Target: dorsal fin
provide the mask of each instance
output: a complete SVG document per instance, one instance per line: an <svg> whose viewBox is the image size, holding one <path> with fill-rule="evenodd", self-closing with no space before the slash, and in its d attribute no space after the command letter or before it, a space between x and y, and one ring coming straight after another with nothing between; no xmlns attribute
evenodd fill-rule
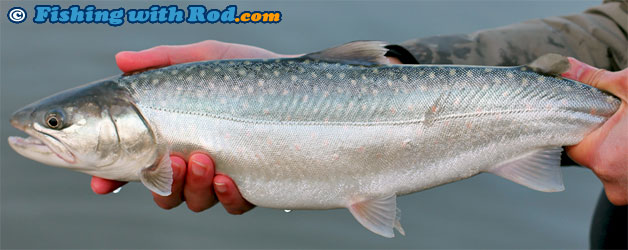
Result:
<svg viewBox="0 0 628 250"><path fill-rule="evenodd" d="M540 74L554 76L559 76L563 73L567 72L569 70L570 66L569 60L564 56L558 54L550 53L542 56L538 58L531 63L527 65L530 69Z"/></svg>
<svg viewBox="0 0 628 250"><path fill-rule="evenodd" d="M388 50L385 46L388 45L384 42L380 41L355 41L320 51L307 54L302 57L305 58L324 61L338 62L349 64L371 65L380 64L389 64L388 60L385 56Z"/></svg>

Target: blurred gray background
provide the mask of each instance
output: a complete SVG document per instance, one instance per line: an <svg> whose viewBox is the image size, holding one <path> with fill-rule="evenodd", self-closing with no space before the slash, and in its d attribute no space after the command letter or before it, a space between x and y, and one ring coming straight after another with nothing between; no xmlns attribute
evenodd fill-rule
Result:
<svg viewBox="0 0 628 250"><path fill-rule="evenodd" d="M125 24L117 28L102 24L36 24L32 22L34 1L2 1L0 5L0 107L1 148L0 187L1 200L0 248L587 248L591 216L602 185L587 168L563 168L566 191L559 193L545 193L537 192L488 174L402 197L398 201L407 235L389 239L378 236L366 230L345 210L285 212L281 210L258 208L241 216L228 215L220 205L199 214L191 212L183 205L171 211L162 210L153 203L151 195L141 184L133 183L125 186L120 193L101 196L91 193L89 176L40 164L22 157L11 150L6 141L7 136L23 134L9 125L9 118L12 112L31 102L64 89L119 73L114 61L115 52L126 50L139 50L162 44L184 44L211 39L255 45L281 53L304 53L355 40L380 40L399 42L413 38L440 34L465 33L531 19L580 12L602 1L529 1L328 1L308 2L296 1L264 1L199 2L195 1L125 2L102 1L68 2L45 1L37 4L58 4L65 8L72 4L93 4L100 8L147 8L154 4L166 5L177 4L183 9L192 4L202 4L210 8L224 9L227 5L238 4L238 10L279 10L284 14L280 24ZM9 23L6 14L10 7L21 6L29 13L28 20L20 24Z"/></svg>

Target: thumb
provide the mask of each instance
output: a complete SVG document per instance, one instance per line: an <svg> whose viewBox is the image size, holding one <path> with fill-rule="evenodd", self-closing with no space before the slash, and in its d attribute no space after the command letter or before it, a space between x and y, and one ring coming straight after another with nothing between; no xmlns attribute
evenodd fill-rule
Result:
<svg viewBox="0 0 628 250"><path fill-rule="evenodd" d="M603 69L599 69L579 61L574 58L569 57L568 59L570 63L570 69L561 76L568 78L590 85L599 89L604 90L616 96L625 101L628 100L628 69L616 72L610 72Z"/></svg>

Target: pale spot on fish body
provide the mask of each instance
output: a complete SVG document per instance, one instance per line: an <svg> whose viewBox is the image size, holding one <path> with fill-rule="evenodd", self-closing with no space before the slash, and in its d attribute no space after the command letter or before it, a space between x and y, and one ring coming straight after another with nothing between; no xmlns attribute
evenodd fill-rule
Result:
<svg viewBox="0 0 628 250"><path fill-rule="evenodd" d="M537 82L544 82L545 81L545 77L543 76L539 76L537 80L539 81Z"/></svg>
<svg viewBox="0 0 628 250"><path fill-rule="evenodd" d="M241 69L241 70L238 71L238 74L242 76L244 76L246 73L246 71Z"/></svg>
<svg viewBox="0 0 628 250"><path fill-rule="evenodd" d="M454 69L450 69L449 74L450 76L454 76L456 74L456 70Z"/></svg>
<svg viewBox="0 0 628 250"><path fill-rule="evenodd" d="M333 75L329 73L326 73L326 77L329 79L331 79Z"/></svg>
<svg viewBox="0 0 628 250"><path fill-rule="evenodd" d="M429 73L429 78L432 79L436 78L435 77L435 74L432 72Z"/></svg>
<svg viewBox="0 0 628 250"><path fill-rule="evenodd" d="M296 75L292 75L291 77L291 81L293 81L293 82L297 80L297 76Z"/></svg>
<svg viewBox="0 0 628 250"><path fill-rule="evenodd" d="M606 102L610 104L611 103L615 102L615 98L611 96L607 96L606 98Z"/></svg>
<svg viewBox="0 0 628 250"><path fill-rule="evenodd" d="M408 76L405 74L402 75L402 80L405 81L409 80L408 79Z"/></svg>
<svg viewBox="0 0 628 250"><path fill-rule="evenodd" d="M508 78L511 78L511 80L514 76L514 74L510 72L506 72L508 73L506 74Z"/></svg>
<svg viewBox="0 0 628 250"><path fill-rule="evenodd" d="M473 74L471 70L468 70L466 73L467 77L473 77Z"/></svg>

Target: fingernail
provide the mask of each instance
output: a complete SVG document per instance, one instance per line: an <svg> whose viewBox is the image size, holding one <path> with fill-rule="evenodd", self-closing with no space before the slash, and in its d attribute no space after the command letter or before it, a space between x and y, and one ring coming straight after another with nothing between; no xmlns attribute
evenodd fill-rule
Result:
<svg viewBox="0 0 628 250"><path fill-rule="evenodd" d="M216 182L215 184L215 188L217 192L222 193L226 192L227 190L226 184L224 183Z"/></svg>
<svg viewBox="0 0 628 250"><path fill-rule="evenodd" d="M195 164L192 164L192 171L194 175L201 176L205 174L205 166L204 164L200 162L195 160L190 160Z"/></svg>
<svg viewBox="0 0 628 250"><path fill-rule="evenodd" d="M174 160L176 161L172 161L172 163L175 167L179 168L184 167L178 160Z"/></svg>

